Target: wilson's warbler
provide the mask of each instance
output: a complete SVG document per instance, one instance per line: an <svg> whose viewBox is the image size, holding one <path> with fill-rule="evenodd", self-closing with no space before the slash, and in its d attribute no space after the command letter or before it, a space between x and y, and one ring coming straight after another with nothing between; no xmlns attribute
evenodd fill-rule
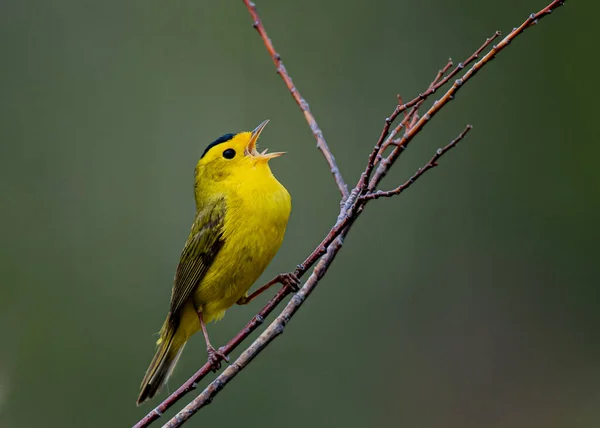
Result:
<svg viewBox="0 0 600 428"><path fill-rule="evenodd" d="M291 196L272 174L268 162L284 153L258 153L256 143L268 120L260 124L254 131L224 135L207 146L195 169L195 188L196 216L176 270L168 315L161 329L156 353L143 379L137 405L154 397L170 375L188 339L199 330L203 330L210 362L215 365L227 357L213 347L209 340L205 324L223 317L225 311L235 303L244 304L268 287L271 283L249 296L247 292L267 266L281 245L291 209ZM287 281L293 288L299 282L292 274L275 282Z"/></svg>

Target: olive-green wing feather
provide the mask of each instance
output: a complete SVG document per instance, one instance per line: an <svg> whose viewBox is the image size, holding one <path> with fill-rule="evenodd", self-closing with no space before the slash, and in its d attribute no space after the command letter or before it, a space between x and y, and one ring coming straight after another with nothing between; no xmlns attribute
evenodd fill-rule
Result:
<svg viewBox="0 0 600 428"><path fill-rule="evenodd" d="M219 199L204 208L199 210L191 229L189 237L182 252L176 272L171 298L170 315L172 319L178 317L178 313L203 278L223 244L223 225L226 211L225 200Z"/></svg>

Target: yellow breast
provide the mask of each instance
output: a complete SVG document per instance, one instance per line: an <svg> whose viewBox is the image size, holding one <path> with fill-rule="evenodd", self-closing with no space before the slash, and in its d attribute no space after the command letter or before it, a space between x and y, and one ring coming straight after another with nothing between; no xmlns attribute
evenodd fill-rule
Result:
<svg viewBox="0 0 600 428"><path fill-rule="evenodd" d="M265 163L244 173L244 178L223 186L226 205L226 212L223 233L224 243L207 273L194 293L194 301L197 307L202 309L206 321L220 319L226 310L242 297L263 272L274 256L281 245L291 210L291 198L288 192L275 178Z"/></svg>

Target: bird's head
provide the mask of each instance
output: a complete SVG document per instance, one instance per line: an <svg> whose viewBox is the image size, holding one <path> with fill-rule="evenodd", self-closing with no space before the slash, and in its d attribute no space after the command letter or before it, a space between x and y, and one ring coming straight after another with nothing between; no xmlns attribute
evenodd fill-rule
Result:
<svg viewBox="0 0 600 428"><path fill-rule="evenodd" d="M243 177L255 170L271 173L267 162L271 159L281 156L284 152L277 152L269 153L265 150L260 153L257 149L257 141L261 133L270 120L266 120L250 132L243 132L236 134L226 134L209 144L198 162L196 169L196 176L198 180L209 179L216 181L221 181L228 178L235 177Z"/></svg>

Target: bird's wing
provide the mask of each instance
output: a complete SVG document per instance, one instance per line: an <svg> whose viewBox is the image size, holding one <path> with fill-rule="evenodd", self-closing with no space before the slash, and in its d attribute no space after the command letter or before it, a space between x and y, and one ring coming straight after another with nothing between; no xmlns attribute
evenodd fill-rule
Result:
<svg viewBox="0 0 600 428"><path fill-rule="evenodd" d="M211 265L223 244L223 227L226 210L225 202L222 198L208 207L199 210L191 229L190 235L182 252L175 276L171 299L170 316L174 318L197 287Z"/></svg>

